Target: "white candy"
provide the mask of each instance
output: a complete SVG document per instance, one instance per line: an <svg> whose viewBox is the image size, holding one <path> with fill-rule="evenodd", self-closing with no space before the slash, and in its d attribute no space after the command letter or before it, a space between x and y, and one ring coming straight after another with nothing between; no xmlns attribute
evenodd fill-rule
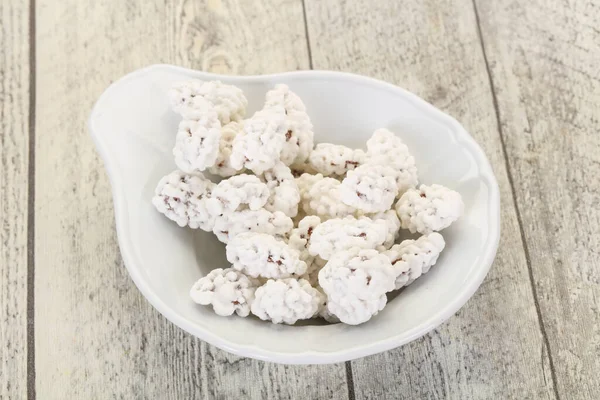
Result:
<svg viewBox="0 0 600 400"><path fill-rule="evenodd" d="M354 295L350 294L346 296L338 295L334 297L338 300L327 301L327 310L329 314L335 316L343 323L351 325L358 325L368 321L380 311L384 308L387 303L387 298L385 294L379 296L374 298L361 299ZM323 317L325 318L327 314L322 313Z"/></svg>
<svg viewBox="0 0 600 400"><path fill-rule="evenodd" d="M384 220L388 227L388 232L385 241L382 246L378 247L378 250L382 251L391 248L394 244L396 240L399 236L399 231L401 227L401 224L396 212L393 209L373 214L366 215L373 220Z"/></svg>
<svg viewBox="0 0 600 400"><path fill-rule="evenodd" d="M229 177L234 175L241 171L232 167L230 161L230 156L231 154L233 141L243 128L243 124L235 121L223 126L221 130L221 138L219 144L219 149L217 157L213 166L209 167L209 171L210 173L224 177Z"/></svg>
<svg viewBox="0 0 600 400"><path fill-rule="evenodd" d="M367 153L370 155L375 155L385 153L392 149L397 150L406 147L401 138L397 136L392 132L385 128L381 128L374 131L374 132L370 139L368 139L366 143L367 149Z"/></svg>
<svg viewBox="0 0 600 400"><path fill-rule="evenodd" d="M410 153L408 148L399 137L395 135L387 129L377 129L367 143L367 154L366 163L389 166L395 171L395 177L400 195L407 190L416 186L418 182L418 174L414 158Z"/></svg>
<svg viewBox="0 0 600 400"><path fill-rule="evenodd" d="M237 235L244 232L250 232L265 233L274 236L275 238L283 240L288 236L293 227L292 219L281 212L277 211L272 213L264 209L254 210L247 209L227 214L217 218L214 225L213 232L221 242L226 243Z"/></svg>
<svg viewBox="0 0 600 400"><path fill-rule="evenodd" d="M244 121L244 127L242 132L236 136L233 142L230 162L232 167L238 169L246 168L251 170L258 175L269 169L274 167L279 161L281 151L285 142L285 135L288 130L284 107L271 107L259 111L254 114L252 118Z"/></svg>
<svg viewBox="0 0 600 400"><path fill-rule="evenodd" d="M192 173L202 171L215 164L218 156L221 134L221 125L212 106L208 105L203 114L199 115L197 119L193 120L184 120L180 123L177 131L173 153L177 167L185 172Z"/></svg>
<svg viewBox="0 0 600 400"><path fill-rule="evenodd" d="M265 105L270 107L273 106L282 106L286 108L286 112L294 111L301 112L306 112L306 108L304 104L298 95L291 91L287 85L283 84L277 84L273 89L267 92L266 97Z"/></svg>
<svg viewBox="0 0 600 400"><path fill-rule="evenodd" d="M392 205L398 192L398 188L396 183L394 170L390 167L382 165L365 164L349 172L342 182L340 190L341 198L344 203L355 208L368 213L374 213L388 210Z"/></svg>
<svg viewBox="0 0 600 400"><path fill-rule="evenodd" d="M186 174L180 171L175 171L161 179L156 188L152 202L156 209L170 219L174 221L181 227L188 226L194 229L200 228L206 231L212 231L215 221L214 216L208 212L206 205L206 201L210 196L215 185L210 181L200 174L196 175L192 175Z"/></svg>
<svg viewBox="0 0 600 400"><path fill-rule="evenodd" d="M232 263L234 268L252 277L275 278L287 278L293 275L299 276L305 273L307 267L305 262L300 260L300 255L298 251L289 246L284 242L278 240L267 234L251 232L239 234L229 241L226 247L227 260Z"/></svg>
<svg viewBox="0 0 600 400"><path fill-rule="evenodd" d="M211 304L216 314L223 316L231 316L234 312L238 315L244 317L248 316L250 312L250 306L254 299L254 294L256 289L260 284L257 279L250 278L232 268L223 269L219 268L212 271L206 276L198 280L193 286L190 291L190 295L193 301L202 305L207 305Z"/></svg>
<svg viewBox="0 0 600 400"><path fill-rule="evenodd" d="M317 215L323 220L334 218L339 218L350 215L355 213L356 209L342 202L340 190L341 184L338 180L332 178L326 177L315 182L309 190L304 196L302 200L302 206L305 212L310 215Z"/></svg>
<svg viewBox="0 0 600 400"><path fill-rule="evenodd" d="M463 214L464 205L459 193L440 185L434 184L430 186L422 185L417 189L410 189L401 196L395 207L401 222L402 228L408 229L413 233L418 232L422 234L426 234L435 231L439 231L449 226Z"/></svg>
<svg viewBox="0 0 600 400"><path fill-rule="evenodd" d="M366 217L361 217L357 219L351 216L342 219L338 218L328 220L316 226L313 231L309 245L309 253L314 256L317 255L326 260L328 260L337 253L343 251L354 248L365 249L374 249L383 244L386 240L388 232L388 227L386 221L382 220L374 221Z"/></svg>
<svg viewBox="0 0 600 400"><path fill-rule="evenodd" d="M309 270L313 263L314 256L310 255L308 250L310 239L315 227L319 225L321 222L320 218L316 216L305 216L298 224L297 228L292 229L288 242L289 245L300 253L300 259L305 261Z"/></svg>
<svg viewBox="0 0 600 400"><path fill-rule="evenodd" d="M299 320L312 318L317 314L324 301L323 294L311 286L309 282L303 279L297 280L289 277L288 279L268 280L265 285L258 288L255 293L255 299L251 307L251 312L263 320L269 320L273 323L277 324L281 323L290 324L294 324Z"/></svg>
<svg viewBox="0 0 600 400"><path fill-rule="evenodd" d="M319 273L319 283L328 297L327 305L328 311L336 316L343 322L347 324L356 325L367 321L384 307L387 300L385 294L394 289L394 281L396 273L388 258L375 250L354 248L348 250L337 252Z"/></svg>
<svg viewBox="0 0 600 400"><path fill-rule="evenodd" d="M219 81L210 81L190 80L176 83L169 92L169 97L174 111L182 115L184 119L198 119L202 114L202 106L203 100L210 102L214 107L222 124L227 124L232 121L238 121L242 119L246 112L247 100L244 95L242 90L234 86L224 84Z"/></svg>
<svg viewBox="0 0 600 400"><path fill-rule="evenodd" d="M334 323L339 323L341 322L338 317L337 317L329 311L328 307L327 306L328 301L327 303L326 295L324 295L326 300L325 301L319 311L319 316L328 322L333 324ZM322 290L323 289L319 287L316 289L320 289L321 292Z"/></svg>
<svg viewBox="0 0 600 400"><path fill-rule="evenodd" d="M416 240L406 240L399 244L394 246L383 254L387 256L394 267L396 271L397 275L395 282L395 289L399 289L412 283L423 274L427 273L436 262L441 252L445 246L445 242L442 236L438 232L434 232L423 236Z"/></svg>
<svg viewBox="0 0 600 400"><path fill-rule="evenodd" d="M359 149L355 150L342 145L338 145L327 143L320 143L311 151L309 158L309 164L317 171L325 176L334 175L341 176L345 175L348 171L356 168L365 162L366 155L364 151Z"/></svg>
<svg viewBox="0 0 600 400"><path fill-rule="evenodd" d="M294 181L286 181L274 188L268 202L265 206L266 209L270 211L280 211L291 217L295 217L298 212L298 206L300 198L297 186L296 186Z"/></svg>
<svg viewBox="0 0 600 400"><path fill-rule="evenodd" d="M300 193L298 187L289 167L279 161L272 169L265 171L261 178L266 184L270 191L270 196L265 206L268 211L280 211L292 218L298 214L298 205L300 201Z"/></svg>
<svg viewBox="0 0 600 400"><path fill-rule="evenodd" d="M322 222L318 216L306 216L298 223L298 227L293 229L291 232L289 240L290 245L297 249L307 249L310 243L311 236L315 228Z"/></svg>
<svg viewBox="0 0 600 400"><path fill-rule="evenodd" d="M286 118L288 129L285 135L285 141L280 156L283 163L287 165L303 163L307 158L313 147L314 143L314 139L313 126L302 101L296 94L289 90L288 86L283 84L277 84L274 89L267 92L265 107L282 106L285 110Z"/></svg>
<svg viewBox="0 0 600 400"><path fill-rule="evenodd" d="M315 183L323 179L323 175L319 174L313 175L308 173L304 173L295 179L301 197L301 201L305 202L310 201L308 197L308 193Z"/></svg>
<svg viewBox="0 0 600 400"><path fill-rule="evenodd" d="M209 211L214 215L221 215L239 210L241 205L246 205L252 210L259 210L265 205L270 195L270 191L265 183L261 182L259 178L253 175L241 174L223 180L213 189L211 198L207 200Z"/></svg>

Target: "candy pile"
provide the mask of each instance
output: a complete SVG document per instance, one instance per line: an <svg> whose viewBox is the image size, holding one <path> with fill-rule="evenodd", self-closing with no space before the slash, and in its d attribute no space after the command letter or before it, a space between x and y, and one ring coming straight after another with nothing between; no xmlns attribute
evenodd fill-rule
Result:
<svg viewBox="0 0 600 400"><path fill-rule="evenodd" d="M366 322L385 307L388 293L410 284L433 266L446 243L438 232L457 220L464 210L459 193L439 185L418 185L416 162L402 140L387 129L376 130L366 144L366 151L328 143L313 144L313 126L301 99L285 85L277 85L267 93L264 108L245 120L247 100L239 88L216 81L193 80L176 84L169 93L173 110L183 118L178 127L173 152L178 169L160 180L152 201L157 210L181 226L213 232L226 246L226 256L232 267L214 270L194 284L189 294L196 303L211 306L217 314L247 316L251 313L263 320L294 325L299 320L320 317L330 321L356 325ZM417 240L405 240L397 244L400 228L421 234ZM206 172L223 177L217 185L204 176Z"/></svg>

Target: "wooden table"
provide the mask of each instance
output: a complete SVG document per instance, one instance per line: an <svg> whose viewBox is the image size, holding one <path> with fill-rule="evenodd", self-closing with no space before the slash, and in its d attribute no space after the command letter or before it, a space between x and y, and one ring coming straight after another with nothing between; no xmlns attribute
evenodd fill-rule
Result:
<svg viewBox="0 0 600 400"><path fill-rule="evenodd" d="M79 399L130 398L179 399L268 399L599 399L600 393L600 3L595 0L405 0L401 1L317 0L207 1L163 0L1 0L0 15L0 399ZM398 349L343 364L319 366L282 366L232 356L183 332L159 315L138 292L123 266L117 243L109 182L85 126L93 102L107 85L127 72L154 63L170 63L218 73L255 74L310 68L350 71L379 78L409 89L460 120L482 146L495 169L502 195L502 238L496 261L479 291L457 315L427 336Z"/></svg>

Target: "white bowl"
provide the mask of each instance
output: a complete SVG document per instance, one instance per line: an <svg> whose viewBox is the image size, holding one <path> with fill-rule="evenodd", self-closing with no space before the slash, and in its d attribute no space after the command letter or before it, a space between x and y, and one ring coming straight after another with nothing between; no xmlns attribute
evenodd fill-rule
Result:
<svg viewBox="0 0 600 400"><path fill-rule="evenodd" d="M458 122L411 93L390 84L366 77L337 72L307 71L248 77L222 76L166 65L156 65L133 72L114 83L101 95L91 114L89 126L98 150L104 161L112 186L118 238L125 265L138 288L154 307L173 323L201 339L232 353L269 361L292 364L341 362L394 348L422 336L450 317L472 296L486 275L495 255L499 238L499 190L490 165L481 149ZM443 233L448 244L435 267L390 302L383 311L367 323L357 326L339 324L290 326L276 325L253 318L218 317L210 308L194 304L187 293L194 282L213 268L227 267L224 248L212 234L180 228L155 210L151 203L154 188L161 177L175 169L172 152L179 117L170 110L166 93L172 82L190 78L218 80L241 87L248 98L250 114L262 106L265 92L276 83L285 83L303 99L314 124L317 142L331 142L361 148L376 128L386 127L399 134L415 155L421 182L442 184L461 192L465 203L465 215Z"/></svg>

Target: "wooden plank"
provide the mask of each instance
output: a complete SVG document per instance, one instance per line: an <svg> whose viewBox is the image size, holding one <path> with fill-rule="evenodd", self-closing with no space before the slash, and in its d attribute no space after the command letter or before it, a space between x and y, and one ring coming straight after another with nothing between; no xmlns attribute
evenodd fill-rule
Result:
<svg viewBox="0 0 600 400"><path fill-rule="evenodd" d="M27 394L27 227L28 203L29 86L29 8L26 2L14 0L0 2L0 69L0 345L0 398L25 398Z"/></svg>
<svg viewBox="0 0 600 400"><path fill-rule="evenodd" d="M598 204L600 189L600 118L598 113L600 101L600 6L596 0L561 1L523 0L513 1L477 2L486 54L496 90L499 115L514 188L529 254L528 261L534 281L555 371L560 398L600 399L600 264L598 253L600 246L600 208Z"/></svg>
<svg viewBox="0 0 600 400"><path fill-rule="evenodd" d="M472 3L467 0L412 0L400 2L365 2L357 1L325 2L307 0L308 29L315 68L351 71L387 80L413 91L460 120L482 146L490 159L498 178L502 200L502 236L497 258L482 287L459 313L429 335L398 349L351 362L356 399L399 399L432 398L473 399L508 398L555 398L548 357L537 316L516 214L495 115L490 87L483 57Z"/></svg>
<svg viewBox="0 0 600 400"><path fill-rule="evenodd" d="M300 1L237 2L233 1L181 2L147 1L142 2L38 0L38 103L36 163L36 326L37 390L45 398L241 398L346 398L347 394L344 366L287 367L231 356L184 333L156 313L135 288L123 267L116 240L112 203L108 181L86 130L85 122L93 102L109 82L138 67L157 62L172 62L218 72L243 73L263 73L308 67L308 56Z"/></svg>

